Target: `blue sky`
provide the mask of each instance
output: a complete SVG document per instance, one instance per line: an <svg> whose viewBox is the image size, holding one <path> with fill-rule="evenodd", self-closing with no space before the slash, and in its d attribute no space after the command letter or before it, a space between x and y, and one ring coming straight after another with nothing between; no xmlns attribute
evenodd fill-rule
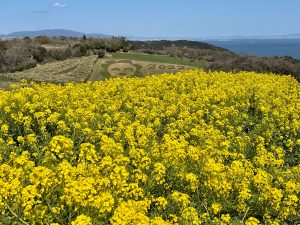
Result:
<svg viewBox="0 0 300 225"><path fill-rule="evenodd" d="M101 33L115 35L126 35L156 37L186 37L236 35L266 35L281 34L300 33L300 0L187 0L53 0L0 0L0 32L5 34L16 31L56 28L70 29L87 33Z"/></svg>

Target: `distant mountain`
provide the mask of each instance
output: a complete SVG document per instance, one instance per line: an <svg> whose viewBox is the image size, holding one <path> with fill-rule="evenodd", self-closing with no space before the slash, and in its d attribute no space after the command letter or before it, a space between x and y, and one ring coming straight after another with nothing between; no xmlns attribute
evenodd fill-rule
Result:
<svg viewBox="0 0 300 225"><path fill-rule="evenodd" d="M34 37L41 36L43 35L52 37L55 36L60 36L77 37L81 37L84 35L83 33L70 30L58 29L47 29L47 30L29 31L24 31L14 32L7 35L7 36L11 37L15 37L20 38L28 36L29 37Z"/></svg>
<svg viewBox="0 0 300 225"><path fill-rule="evenodd" d="M46 36L53 37L57 36L74 37L81 37L85 34L84 33L71 30L61 29L44 29L46 30L30 31L24 31L14 32L7 35L0 35L0 38L3 39L19 38L28 37L34 38L35 37L44 35ZM87 37L97 37L102 38L107 37L111 37L110 35L100 34L86 34Z"/></svg>

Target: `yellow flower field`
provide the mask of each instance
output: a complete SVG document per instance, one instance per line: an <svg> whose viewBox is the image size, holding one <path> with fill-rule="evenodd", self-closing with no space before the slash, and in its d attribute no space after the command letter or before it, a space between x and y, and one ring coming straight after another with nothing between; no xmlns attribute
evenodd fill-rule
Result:
<svg viewBox="0 0 300 225"><path fill-rule="evenodd" d="M248 225L265 224L272 225L300 223L300 85L292 77L244 72L236 73L214 72L207 73L201 70L193 70L172 74L165 74L139 78L117 78L102 82L60 85L48 84L28 84L24 82L10 91L0 91L0 224L99 225L153 225L244 224Z"/></svg>

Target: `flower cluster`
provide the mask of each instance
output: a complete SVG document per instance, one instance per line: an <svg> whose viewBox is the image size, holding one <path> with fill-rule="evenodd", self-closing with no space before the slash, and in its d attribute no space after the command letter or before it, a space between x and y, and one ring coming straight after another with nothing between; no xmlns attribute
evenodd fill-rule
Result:
<svg viewBox="0 0 300 225"><path fill-rule="evenodd" d="M30 224L75 225L104 224L121 225L222 224L298 224L300 219L300 85L292 77L250 72L230 73L192 70L177 73L156 75L143 78L117 78L100 82L62 85L24 83L10 91L0 91L0 224Z"/></svg>

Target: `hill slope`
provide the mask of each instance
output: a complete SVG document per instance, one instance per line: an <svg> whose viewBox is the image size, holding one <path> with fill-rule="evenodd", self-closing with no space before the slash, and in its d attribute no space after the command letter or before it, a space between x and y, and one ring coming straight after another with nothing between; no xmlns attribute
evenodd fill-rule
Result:
<svg viewBox="0 0 300 225"><path fill-rule="evenodd" d="M186 47L187 48L197 49L201 49L218 50L227 51L229 50L220 47L214 46L214 45L198 41L180 40L173 41L167 40L161 40L159 41L130 41L131 44L138 50L142 49L161 50L168 47L177 47L182 48Z"/></svg>
<svg viewBox="0 0 300 225"><path fill-rule="evenodd" d="M22 79L25 79L29 81L41 82L60 83L88 81L104 80L105 78L120 77L126 77L135 76L140 77L152 74L157 74L165 72L172 73L197 67L205 69L209 66L205 61L196 60L180 59L173 57L158 55L153 55L137 53L115 53L102 59L98 59L97 56L92 56L68 59L66 60L48 63L24 71L11 73L0 73L0 89L7 89L9 84L18 82Z"/></svg>

